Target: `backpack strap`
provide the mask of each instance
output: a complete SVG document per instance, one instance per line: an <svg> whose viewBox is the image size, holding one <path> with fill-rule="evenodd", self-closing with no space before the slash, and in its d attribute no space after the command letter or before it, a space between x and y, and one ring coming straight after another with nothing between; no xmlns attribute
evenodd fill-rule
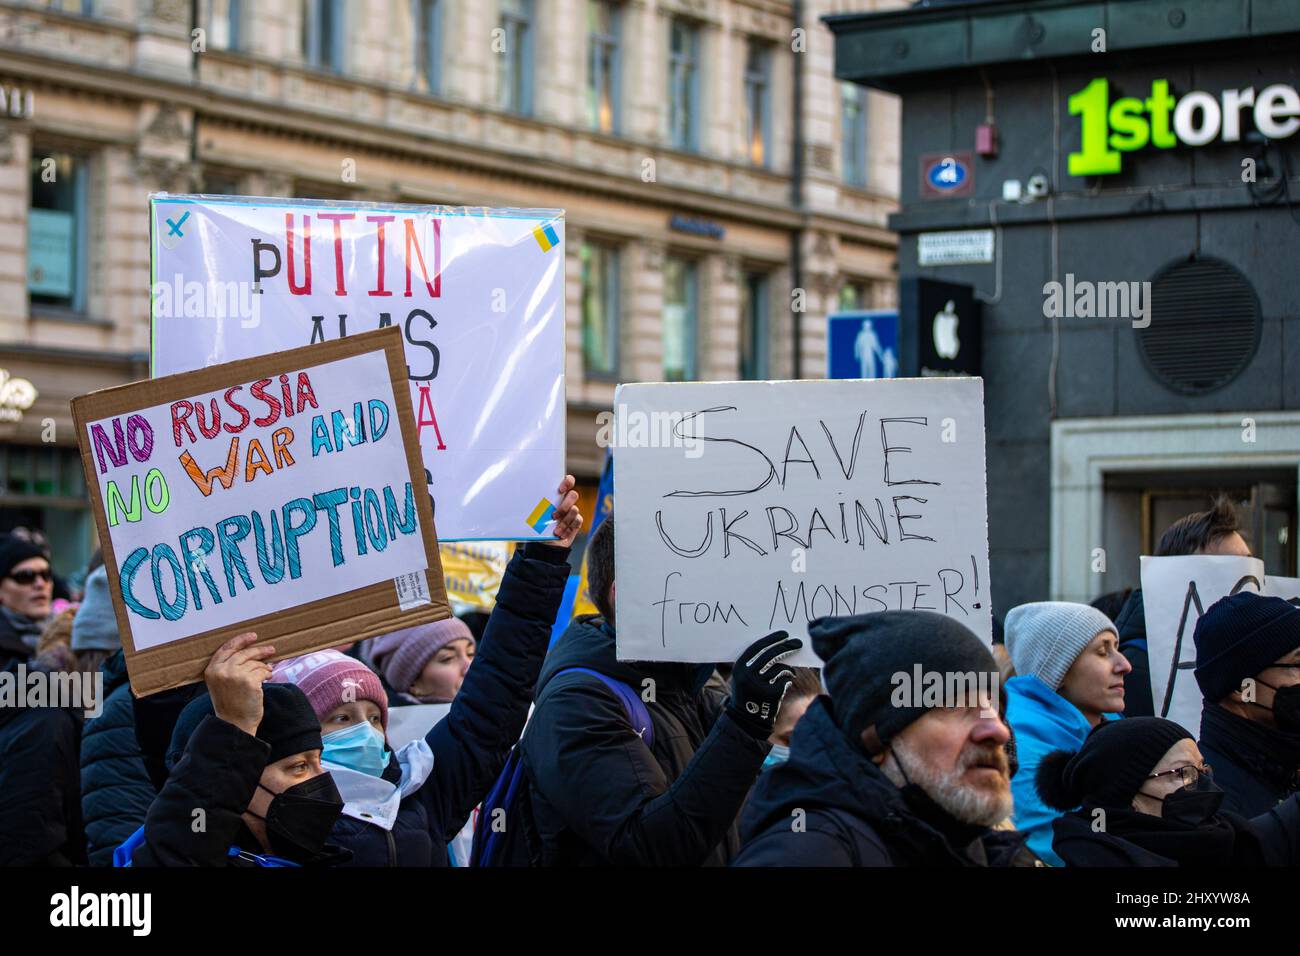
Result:
<svg viewBox="0 0 1300 956"><path fill-rule="evenodd" d="M627 684L593 669L582 667L569 667L555 673L552 679L566 673L578 672L596 677L613 693L622 705L633 729L647 747L653 747L654 739L654 727L647 707L639 694Z"/></svg>
<svg viewBox="0 0 1300 956"><path fill-rule="evenodd" d="M506 764L492 789L482 802L480 814L475 826L474 837L469 865L482 867L492 865L501 832L492 829L490 817L497 808L508 808L512 806L524 777L523 765L518 744L511 751Z"/></svg>

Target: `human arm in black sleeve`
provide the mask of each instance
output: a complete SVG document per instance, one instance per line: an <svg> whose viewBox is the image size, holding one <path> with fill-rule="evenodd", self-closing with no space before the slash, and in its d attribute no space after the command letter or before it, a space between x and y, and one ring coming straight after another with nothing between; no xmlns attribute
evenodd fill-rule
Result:
<svg viewBox="0 0 1300 956"><path fill-rule="evenodd" d="M228 852L240 829L241 817L254 795L271 749L266 742L211 714L196 727L183 754L150 807L144 825L144 842L133 852L133 866L221 866L227 863Z"/></svg>
<svg viewBox="0 0 1300 956"><path fill-rule="evenodd" d="M530 542L517 552L508 565L479 648L446 717L434 726L425 739L435 756L432 775L419 794L430 808L430 826L438 830L433 837L447 843L464 825L474 807L480 803L500 773L527 720L532 697L570 571L566 560L570 549Z"/></svg>
<svg viewBox="0 0 1300 956"><path fill-rule="evenodd" d="M582 674L568 674L553 678L544 702L535 712L523 747L531 783L560 814L568 828L612 865L699 866L726 835L760 769L769 747L726 712L722 713L679 777L670 785L657 759L634 731L619 700L596 678Z"/></svg>

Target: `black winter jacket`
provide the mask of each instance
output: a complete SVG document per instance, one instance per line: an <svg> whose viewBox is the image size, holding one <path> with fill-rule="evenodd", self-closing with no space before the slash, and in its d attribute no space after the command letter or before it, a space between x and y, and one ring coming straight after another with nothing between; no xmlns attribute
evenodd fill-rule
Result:
<svg viewBox="0 0 1300 956"><path fill-rule="evenodd" d="M262 852L240 816L250 803L267 762L270 745L210 713L199 723L146 815L142 842L135 848L131 858L132 866L247 866L246 853L231 855L232 847L245 851ZM327 847L326 862L339 862L341 855L336 847ZM203 827L195 827L195 810L203 810Z"/></svg>
<svg viewBox="0 0 1300 956"><path fill-rule="evenodd" d="M132 694L122 651L117 651L102 666L104 699L100 716L86 720L80 749L81 804L85 827L89 863L94 866L111 866L114 849L140 827L156 792L150 780L136 735Z"/></svg>
<svg viewBox="0 0 1300 956"><path fill-rule="evenodd" d="M1133 667L1124 679L1125 695L1125 717L1155 715L1151 681L1143 596L1141 588L1132 591L1115 621L1119 638L1119 649Z"/></svg>
<svg viewBox="0 0 1300 956"><path fill-rule="evenodd" d="M1106 810L1107 828L1093 829L1100 810L1089 805L1055 819L1053 848L1068 866L1089 867L1293 867L1300 864L1300 796L1293 796L1282 804L1250 820L1235 813L1220 811L1209 828L1185 828L1185 837L1178 827L1155 817L1147 818L1133 810Z"/></svg>
<svg viewBox="0 0 1300 956"><path fill-rule="evenodd" d="M531 543L515 554L505 572L493 611L474 660L446 718L436 724L425 739L434 755L433 769L425 784L402 799L392 831L346 815L338 819L331 840L354 853L349 866L448 866L447 844L456 836L498 777L527 720L532 694L569 575L568 550ZM400 773L394 756L385 777L394 781Z"/></svg>
<svg viewBox="0 0 1300 956"><path fill-rule="evenodd" d="M1212 767L1214 781L1226 793L1222 809L1247 817L1255 817L1268 811L1300 790L1300 735L1283 733L1265 725L1248 720L1207 701L1203 707L1199 748L1205 761Z"/></svg>
<svg viewBox="0 0 1300 956"><path fill-rule="evenodd" d="M711 665L618 662L613 629L596 615L577 619L553 646L545 661L538 687L537 704L521 744L528 786L525 816L531 831L535 861L544 865L725 865L738 850L737 815L769 749L724 712L727 690ZM653 747L647 747L633 729L619 700L597 677L581 673L555 674L569 667L586 667L618 680L644 695L653 680L654 696L645 703L653 724Z"/></svg>
<svg viewBox="0 0 1300 956"><path fill-rule="evenodd" d="M36 707L0 706L0 866L59 866L85 864L85 839L81 821L78 751L83 718L82 711L65 707L40 706ZM27 691L26 675L46 669L34 664L23 665L20 659L13 658L0 677L21 695Z"/></svg>
<svg viewBox="0 0 1300 956"><path fill-rule="evenodd" d="M0 613L0 670L6 670L16 663L29 661L33 655L31 649L12 625L4 613Z"/></svg>
<svg viewBox="0 0 1300 956"><path fill-rule="evenodd" d="M866 755L853 747L833 720L828 697L817 697L795 727L788 761L763 773L744 812L741 830L745 843L735 865L755 867L778 866L808 867L891 866L992 866L1033 865L1037 859L1024 847L1025 835L1015 831L961 826L950 820L945 832L919 815L900 790Z"/></svg>

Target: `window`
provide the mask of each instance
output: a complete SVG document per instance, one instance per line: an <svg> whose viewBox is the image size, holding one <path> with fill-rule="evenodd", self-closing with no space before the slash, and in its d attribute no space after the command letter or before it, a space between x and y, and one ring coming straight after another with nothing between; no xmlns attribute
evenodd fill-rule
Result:
<svg viewBox="0 0 1300 956"><path fill-rule="evenodd" d="M862 187L866 185L866 94L864 89L856 84L846 82L841 84L841 99L842 177L846 184Z"/></svg>
<svg viewBox="0 0 1300 956"><path fill-rule="evenodd" d="M588 0L588 47L587 114L589 127L607 133L617 132L619 125L619 97L621 73L620 54L620 8L608 0Z"/></svg>
<svg viewBox="0 0 1300 956"><path fill-rule="evenodd" d="M336 72L344 72L346 30L344 0L302 0L302 48L304 62L311 66Z"/></svg>
<svg viewBox="0 0 1300 956"><path fill-rule="evenodd" d="M213 49L239 50L241 46L241 23L243 0L209 0L208 9L208 18L206 26L207 44Z"/></svg>
<svg viewBox="0 0 1300 956"><path fill-rule="evenodd" d="M750 162L758 166L767 166L769 159L771 49L769 45L751 37L748 41L744 77L744 121L745 149Z"/></svg>
<svg viewBox="0 0 1300 956"><path fill-rule="evenodd" d="M745 273L741 291L740 340L740 378L746 380L762 380L769 377L768 320L768 278L760 273Z"/></svg>
<svg viewBox="0 0 1300 956"><path fill-rule="evenodd" d="M499 27L501 31L499 52L500 66L498 73L498 104L502 109L526 115L532 113L532 36L533 0L500 0Z"/></svg>
<svg viewBox="0 0 1300 956"><path fill-rule="evenodd" d="M412 0L415 25L415 43L416 85L425 92L434 94L441 93L441 23L442 3L438 0Z"/></svg>
<svg viewBox="0 0 1300 956"><path fill-rule="evenodd" d="M93 535L80 456L75 448L10 445L0 447L0 535L20 526L40 532L47 540L56 572L65 577L77 575L89 559Z"/></svg>
<svg viewBox="0 0 1300 956"><path fill-rule="evenodd" d="M50 9L70 15L80 15L88 17L96 16L96 0L46 0L42 5ZM34 5L29 2L29 6Z"/></svg>
<svg viewBox="0 0 1300 956"><path fill-rule="evenodd" d="M696 378L696 339L698 296L697 291L697 265L691 261L669 256L664 263L663 350L663 375L665 381L690 381Z"/></svg>
<svg viewBox="0 0 1300 956"><path fill-rule="evenodd" d="M34 148L30 164L30 207L28 217L27 289L33 306L45 305L82 312L85 306L86 246L86 173L84 160L67 153L44 153Z"/></svg>
<svg viewBox="0 0 1300 956"><path fill-rule="evenodd" d="M240 195L240 181L237 175L230 175L205 169L203 176L203 183L202 190L205 195Z"/></svg>
<svg viewBox="0 0 1300 956"><path fill-rule="evenodd" d="M846 282L840 289L838 297L838 312L860 311L865 306L865 292L863 287L860 283Z"/></svg>
<svg viewBox="0 0 1300 956"><path fill-rule="evenodd" d="M699 110L699 28L685 21L674 17L670 26L669 63L669 136L671 145L679 149L698 150Z"/></svg>
<svg viewBox="0 0 1300 956"><path fill-rule="evenodd" d="M616 376L618 369L619 310L618 251L611 247L595 243L585 242L580 246L581 274L582 341L585 370L589 376Z"/></svg>

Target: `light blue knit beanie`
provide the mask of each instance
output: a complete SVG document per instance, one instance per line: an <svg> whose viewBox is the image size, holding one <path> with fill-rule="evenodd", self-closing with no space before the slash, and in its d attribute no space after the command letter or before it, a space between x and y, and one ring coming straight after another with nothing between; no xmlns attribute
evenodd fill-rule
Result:
<svg viewBox="0 0 1300 956"><path fill-rule="evenodd" d="M101 565L86 578L84 595L73 621L70 645L74 652L89 650L115 650L121 647L114 607L111 601L106 568Z"/></svg>
<svg viewBox="0 0 1300 956"><path fill-rule="evenodd" d="M1105 614L1089 605L1077 603L1048 601L1023 604L1012 609L1005 618L1005 643L1017 674L1036 676L1054 690L1058 689L1070 667L1097 634L1108 630L1117 634L1116 626Z"/></svg>

